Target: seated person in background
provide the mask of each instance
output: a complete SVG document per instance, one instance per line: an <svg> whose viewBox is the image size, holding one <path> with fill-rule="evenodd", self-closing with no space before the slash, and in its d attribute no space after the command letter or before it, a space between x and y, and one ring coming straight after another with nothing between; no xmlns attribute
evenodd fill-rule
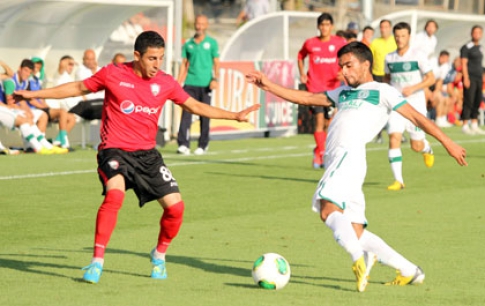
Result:
<svg viewBox="0 0 485 306"><path fill-rule="evenodd" d="M32 99L28 101L29 106L34 109L39 109L43 111L47 114L48 118L48 122L58 121L59 127L59 132L55 139L53 143L54 145L69 149L70 145L68 138L68 132L70 132L76 123L76 119L74 115L69 113L63 108L52 108L46 103L44 99ZM41 74L38 69L40 69L39 65L35 65L34 70L29 80L29 84L28 89L34 91L42 89L42 81L36 76ZM43 126L39 126L39 129L45 134L47 123L47 121Z"/></svg>
<svg viewBox="0 0 485 306"><path fill-rule="evenodd" d="M43 111L39 109L31 109L28 101L24 100L16 101L13 94L15 90L19 90L23 89L28 90L29 86L29 79L34 69L34 63L29 59L24 59L21 64L17 72L9 79L5 79L3 82L2 94L0 95L0 99L8 108L16 110L21 110L23 111L22 115L26 116L28 121L38 124L39 127L47 124L48 118L47 114ZM43 147L56 153L67 153L68 149L54 147L51 143L46 140L44 135L41 131L39 135L36 136ZM33 149L36 150L35 146Z"/></svg>
<svg viewBox="0 0 485 306"><path fill-rule="evenodd" d="M125 62L126 62L126 58L124 54L120 53L116 53L113 57L111 62L114 64L121 64Z"/></svg>
<svg viewBox="0 0 485 306"><path fill-rule="evenodd" d="M435 110L435 122L438 127L450 127L454 125L448 122L447 117L449 106L450 100L448 96L446 84L445 86L444 81L448 73L451 69L451 66L449 62L449 52L444 50L440 52L438 60L438 64L433 71L436 81L434 85L430 87L431 93L431 97L430 99L431 105Z"/></svg>
<svg viewBox="0 0 485 306"><path fill-rule="evenodd" d="M460 57L459 56L454 59L451 69L447 75L444 81L447 87L447 92L450 99L450 103L448 111L448 121L460 126L462 125L461 116L462 109L463 103L463 81L462 66Z"/></svg>
<svg viewBox="0 0 485 306"><path fill-rule="evenodd" d="M42 58L38 57L32 57L31 61L32 60L34 64L34 70L33 75L36 79L39 84L40 84L40 88L44 88L46 84L45 73L44 66L44 62Z"/></svg>

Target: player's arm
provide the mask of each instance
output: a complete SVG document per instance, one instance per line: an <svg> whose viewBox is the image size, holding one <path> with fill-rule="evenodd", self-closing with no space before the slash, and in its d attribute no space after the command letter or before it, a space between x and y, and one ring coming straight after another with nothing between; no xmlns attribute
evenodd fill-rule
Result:
<svg viewBox="0 0 485 306"><path fill-rule="evenodd" d="M0 75L0 80L13 77L14 73L14 72L5 62L1 61L0 60L0 65L4 70L4 74Z"/></svg>
<svg viewBox="0 0 485 306"><path fill-rule="evenodd" d="M470 86L470 81L468 67L468 58L461 57L462 70L463 82L464 87L469 88Z"/></svg>
<svg viewBox="0 0 485 306"><path fill-rule="evenodd" d="M14 92L16 100L27 99L37 98L46 99L48 98L53 99L61 99L71 97L75 97L83 95L89 94L90 92L86 87L82 81L72 82L63 84L58 86L46 89L35 91L19 90Z"/></svg>
<svg viewBox="0 0 485 306"><path fill-rule="evenodd" d="M213 60L213 77L211 81L209 86L211 90L213 90L217 89L219 80L220 62L220 61L218 57L214 57Z"/></svg>
<svg viewBox="0 0 485 306"><path fill-rule="evenodd" d="M275 95L285 100L296 104L314 106L333 106L333 103L329 100L325 94L319 93L313 93L305 91L298 90L286 88L279 85L270 81L265 75L258 71L254 71L246 75L246 80L250 83L255 85L263 90L270 92Z"/></svg>
<svg viewBox="0 0 485 306"><path fill-rule="evenodd" d="M189 97L184 103L180 105L184 110L197 115L213 119L218 119L235 120L241 122L247 122L248 120L247 115L252 112L257 110L260 108L260 104L255 104L239 112L232 112L224 110L220 108L214 107L204 103L198 101L191 97Z"/></svg>
<svg viewBox="0 0 485 306"><path fill-rule="evenodd" d="M299 58L298 61L298 66L300 77L300 83L305 84L306 84L307 80L307 76L304 69L304 60Z"/></svg>
<svg viewBox="0 0 485 306"><path fill-rule="evenodd" d="M182 58L182 61L180 66L179 73L177 77L177 81L180 85L184 83L187 74L188 68L189 63L187 59L188 58Z"/></svg>
<svg viewBox="0 0 485 306"><path fill-rule="evenodd" d="M404 117L412 122L416 126L422 129L423 131L432 136L440 142L445 148L450 156L452 156L456 160L459 165L466 166L467 164L465 159L466 155L466 150L462 147L455 143L444 133L430 120L417 111L410 105L407 102L396 110L396 111Z"/></svg>
<svg viewBox="0 0 485 306"><path fill-rule="evenodd" d="M386 73L384 76L384 80L383 78L384 83L390 84L391 78L390 74Z"/></svg>
<svg viewBox="0 0 485 306"><path fill-rule="evenodd" d="M403 88L402 93L405 97L409 96L418 91L423 89L428 88L434 84L435 82L434 72L430 71L423 76L423 80L420 82L414 85Z"/></svg>

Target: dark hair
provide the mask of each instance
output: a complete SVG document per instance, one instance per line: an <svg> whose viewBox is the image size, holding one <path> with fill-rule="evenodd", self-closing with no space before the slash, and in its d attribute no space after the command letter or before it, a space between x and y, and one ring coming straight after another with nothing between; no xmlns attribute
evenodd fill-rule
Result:
<svg viewBox="0 0 485 306"><path fill-rule="evenodd" d="M340 48L337 54L338 58L339 58L348 53L351 53L362 63L368 60L370 64L369 68L370 70L373 64L373 57L372 52L369 47L368 47L363 43L356 41L347 44Z"/></svg>
<svg viewBox="0 0 485 306"><path fill-rule="evenodd" d="M478 25L474 25L471 30L471 34L475 29L478 29L476 28L483 30L482 26Z"/></svg>
<svg viewBox="0 0 485 306"><path fill-rule="evenodd" d="M430 19L426 21L424 29L426 29L430 23L434 23L437 30L439 27L437 23L434 19Z"/></svg>
<svg viewBox="0 0 485 306"><path fill-rule="evenodd" d="M357 34L353 33L355 32L349 31L345 31L344 34L344 38L347 40L353 39L357 39Z"/></svg>
<svg viewBox="0 0 485 306"><path fill-rule="evenodd" d="M73 60L73 57L69 55L65 55L61 57L60 60L60 61L67 60L65 59Z"/></svg>
<svg viewBox="0 0 485 306"><path fill-rule="evenodd" d="M382 24L387 22L388 24L392 26L392 22L390 20L386 19L382 19L379 24L381 25Z"/></svg>
<svg viewBox="0 0 485 306"><path fill-rule="evenodd" d="M396 33L394 32L398 30L402 30L404 29L408 30L409 35L411 32L411 27L408 23L404 22L400 22L396 24L393 28L393 33Z"/></svg>
<svg viewBox="0 0 485 306"><path fill-rule="evenodd" d="M156 32L154 31L145 31L138 35L136 39L134 46L134 51L135 51L139 52L141 56L145 53L149 47L156 48L165 48L165 42L162 36Z"/></svg>
<svg viewBox="0 0 485 306"><path fill-rule="evenodd" d="M21 63L20 68L22 68L26 67L32 69L30 70L34 70L34 62L32 60L28 59L23 59Z"/></svg>
<svg viewBox="0 0 485 306"><path fill-rule="evenodd" d="M367 31L365 30L370 30L374 31L374 29L370 26L366 26L363 28L363 32Z"/></svg>
<svg viewBox="0 0 485 306"><path fill-rule="evenodd" d="M343 30L339 30L336 32L336 36L340 37L345 38L345 31Z"/></svg>
<svg viewBox="0 0 485 306"><path fill-rule="evenodd" d="M449 56L450 54L447 50L444 50L440 51L439 55L440 57L443 56Z"/></svg>
<svg viewBox="0 0 485 306"><path fill-rule="evenodd" d="M317 19L317 26L321 24L322 22L327 20L330 21L331 24L333 24L333 19L332 15L331 15L328 13L322 13Z"/></svg>

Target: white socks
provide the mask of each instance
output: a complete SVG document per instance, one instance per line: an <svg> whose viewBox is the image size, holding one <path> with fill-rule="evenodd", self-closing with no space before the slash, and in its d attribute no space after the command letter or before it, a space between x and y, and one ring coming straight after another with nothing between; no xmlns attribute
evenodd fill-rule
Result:
<svg viewBox="0 0 485 306"><path fill-rule="evenodd" d="M384 242L381 238L374 234L366 230L365 229L359 241L362 247L365 251L369 251L375 254L380 262L393 268L400 271L402 276L409 276L413 275L416 271L417 266L412 263L405 258Z"/></svg>
<svg viewBox="0 0 485 306"><path fill-rule="evenodd" d="M399 183L404 183L403 179L402 170L402 152L400 148L396 148L398 149L389 149L388 154L389 161L395 180L401 182Z"/></svg>
<svg viewBox="0 0 485 306"><path fill-rule="evenodd" d="M104 258L93 257L91 261L91 263L100 263L102 267L104 264Z"/></svg>
<svg viewBox="0 0 485 306"><path fill-rule="evenodd" d="M422 151L420 152L425 153L431 153L433 152L431 148L430 143L425 139L423 139L424 145L424 147Z"/></svg>
<svg viewBox="0 0 485 306"><path fill-rule="evenodd" d="M335 211L328 216L325 223L332 231L334 233L334 237L337 243L345 249L349 253L351 257L353 262L359 259L364 253L357 236L355 232L349 219L345 215L338 211Z"/></svg>
<svg viewBox="0 0 485 306"><path fill-rule="evenodd" d="M20 124L19 128L23 137L32 147L35 151L42 149L42 146L37 139L36 130L32 128L34 127L26 123L21 125Z"/></svg>
<svg viewBox="0 0 485 306"><path fill-rule="evenodd" d="M158 252L156 248L154 248L152 252L152 256L156 259L164 260L165 262L165 253L162 253Z"/></svg>

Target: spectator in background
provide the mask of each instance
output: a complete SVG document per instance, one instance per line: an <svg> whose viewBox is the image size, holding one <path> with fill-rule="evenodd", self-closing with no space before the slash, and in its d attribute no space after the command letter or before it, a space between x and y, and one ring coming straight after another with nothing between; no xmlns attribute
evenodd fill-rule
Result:
<svg viewBox="0 0 485 306"><path fill-rule="evenodd" d="M38 57L32 57L32 60L34 64L34 68L33 77L35 77L36 81L40 86L40 88L43 88L45 85L45 76L44 61L42 58Z"/></svg>
<svg viewBox="0 0 485 306"><path fill-rule="evenodd" d="M82 64L76 72L75 77L75 81L81 81L90 77L102 68L98 66L96 55L93 49L88 49L84 51ZM83 96L83 100L104 100L104 90L96 93L91 93L85 96Z"/></svg>
<svg viewBox="0 0 485 306"><path fill-rule="evenodd" d="M370 48L373 54L374 60L372 69L372 73L375 81L383 82L384 78L385 72L384 64L386 55L396 50L397 46L394 38L392 34L392 24L390 20L385 19L380 21L380 32L381 36L373 40L371 44L370 43Z"/></svg>
<svg viewBox="0 0 485 306"><path fill-rule="evenodd" d="M204 15L197 15L194 26L196 32L193 38L186 41L182 48L182 61L177 80L179 84L184 84L184 90L192 97L208 105L211 103L211 92L218 87L219 69L219 51L217 41L206 34L208 27L208 18ZM183 109L178 135L178 153L187 155L190 154L190 129L192 122L192 113ZM200 155L205 154L208 149L209 142L210 118L200 117L200 137L198 143L198 147L193 154Z"/></svg>
<svg viewBox="0 0 485 306"><path fill-rule="evenodd" d="M482 27L478 25L472 26L471 35L471 41L460 48L460 54L462 65L464 90L463 95L463 106L462 115L463 125L462 129L463 133L471 135L476 134L484 135L485 131L478 127L478 112L482 98L482 86L483 70L482 63L483 57L482 46L479 44L482 37L483 31Z"/></svg>
<svg viewBox="0 0 485 306"><path fill-rule="evenodd" d="M333 25L333 17L327 13L322 13L317 19L317 25L320 35L310 38L305 41L298 54L298 66L301 84L305 84L306 90L313 93L318 93L327 90L331 90L339 87L343 79L339 72L340 70L337 59L337 53L340 48L348 43L345 39L332 35ZM325 145L330 116L330 111L329 107L318 106L311 108L315 123L314 136L316 146L313 151L313 159L312 164L315 169L323 168L324 164ZM305 74L304 61L308 56L308 70Z"/></svg>
<svg viewBox="0 0 485 306"><path fill-rule="evenodd" d="M411 47L420 49L429 59L434 55L437 44L437 39L435 35L438 29L438 25L436 21L432 19L426 21L426 23L423 31L417 33L411 43Z"/></svg>
<svg viewBox="0 0 485 306"><path fill-rule="evenodd" d="M431 103L431 107L435 109L435 122L437 126L442 128L454 126L448 122L447 117L449 106L450 99L449 99L445 82L446 77L451 69L451 66L449 62L449 51L443 50L439 53L438 64L433 71L436 80L435 85L429 88L432 89Z"/></svg>
<svg viewBox="0 0 485 306"><path fill-rule="evenodd" d="M458 126L462 125L461 116L463 104L463 77L462 70L461 59L458 55L454 60L451 66L451 70L449 71L445 79L444 83L447 84L447 92L450 99L450 107L448 111L448 121L453 123Z"/></svg>
<svg viewBox="0 0 485 306"><path fill-rule="evenodd" d="M61 107L55 108L49 106L44 99L30 99L28 102L29 106L34 109L38 109L43 111L47 114L48 120L43 126L39 126L40 131L45 134L48 122L57 122L59 126L59 132L52 144L60 147L70 149L70 144L68 138L68 134L72 129L76 123L76 119L74 115L69 113ZM34 65L34 70L29 80L29 90L34 91L42 89L42 81L39 77L45 74L39 70L43 68L43 64L41 65ZM39 61L36 63L43 62L43 61Z"/></svg>
<svg viewBox="0 0 485 306"><path fill-rule="evenodd" d="M362 32L362 38L361 42L370 47L371 43L373 39L374 33L374 29L370 26L365 26Z"/></svg>
<svg viewBox="0 0 485 306"><path fill-rule="evenodd" d="M352 31L347 31L344 33L344 37L347 43L354 42L352 41L357 41L357 34L356 34Z"/></svg>
<svg viewBox="0 0 485 306"><path fill-rule="evenodd" d="M111 62L114 64L121 64L125 62L126 62L126 58L124 54L120 53L116 53L113 57Z"/></svg>
<svg viewBox="0 0 485 306"><path fill-rule="evenodd" d="M359 27L357 23L352 21L353 22L349 22L347 26L346 32L354 33L356 37L359 33Z"/></svg>
<svg viewBox="0 0 485 306"><path fill-rule="evenodd" d="M258 17L266 14L270 12L270 7L269 0L247 0L242 10L236 19L236 23L238 26L243 24L248 21L252 20Z"/></svg>

